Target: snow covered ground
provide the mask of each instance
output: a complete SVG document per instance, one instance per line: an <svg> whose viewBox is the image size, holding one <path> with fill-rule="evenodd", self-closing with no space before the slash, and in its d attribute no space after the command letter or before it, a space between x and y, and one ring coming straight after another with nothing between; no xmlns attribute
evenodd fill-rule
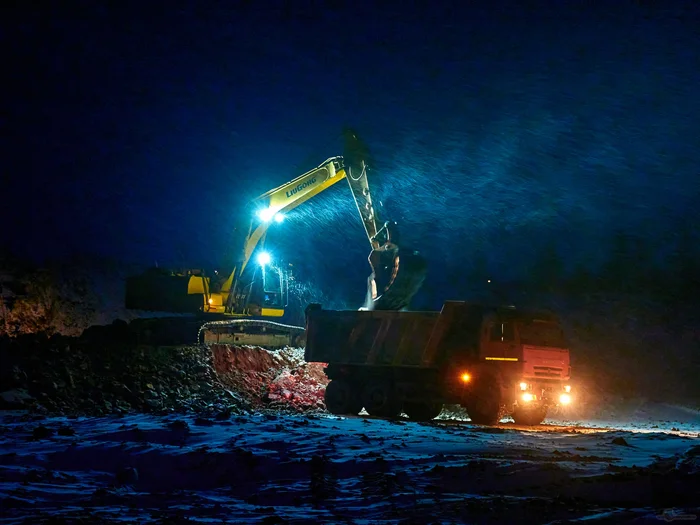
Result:
<svg viewBox="0 0 700 525"><path fill-rule="evenodd" d="M490 523L649 523L700 517L700 415L678 407L648 406L644 417L635 412L625 420L578 423L557 420L533 429L505 422L497 427L484 427L451 418L423 424L400 419L390 421L363 417L344 418L326 415L285 415L263 414L205 419L189 416L137 415L83 418L45 418L20 412L0 412L0 524L117 523L352 523L357 524Z"/></svg>

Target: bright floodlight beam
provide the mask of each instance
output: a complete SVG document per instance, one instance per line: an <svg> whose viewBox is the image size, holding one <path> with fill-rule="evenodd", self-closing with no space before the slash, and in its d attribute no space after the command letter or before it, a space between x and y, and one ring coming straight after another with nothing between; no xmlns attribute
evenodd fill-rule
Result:
<svg viewBox="0 0 700 525"><path fill-rule="evenodd" d="M271 257L269 253L267 252L261 252L257 257L257 261L260 266L264 266L270 263L271 261Z"/></svg>
<svg viewBox="0 0 700 525"><path fill-rule="evenodd" d="M270 208L265 208L258 211L257 214L260 219L265 222L269 222L271 220L275 217L275 211Z"/></svg>
<svg viewBox="0 0 700 525"><path fill-rule="evenodd" d="M280 223L284 221L285 217L282 213L276 213L274 216L274 220L278 223Z"/></svg>

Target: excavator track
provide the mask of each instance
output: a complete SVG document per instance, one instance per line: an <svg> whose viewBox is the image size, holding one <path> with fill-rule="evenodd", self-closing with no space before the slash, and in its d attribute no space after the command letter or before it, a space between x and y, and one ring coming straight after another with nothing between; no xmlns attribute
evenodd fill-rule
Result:
<svg viewBox="0 0 700 525"><path fill-rule="evenodd" d="M283 348L287 346L296 347L301 347L305 345L305 328L297 326L270 321L253 319L232 319L206 322L200 326L197 337L198 342L208 344L220 343L225 344L260 346L269 349Z"/></svg>

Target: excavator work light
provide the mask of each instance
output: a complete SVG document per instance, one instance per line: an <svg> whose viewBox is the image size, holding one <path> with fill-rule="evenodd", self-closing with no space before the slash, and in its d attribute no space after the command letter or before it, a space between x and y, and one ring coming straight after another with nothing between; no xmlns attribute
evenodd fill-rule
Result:
<svg viewBox="0 0 700 525"><path fill-rule="evenodd" d="M534 400L534 398L533 394L529 393L524 393L522 396L522 400L525 402L529 402Z"/></svg>
<svg viewBox="0 0 700 525"><path fill-rule="evenodd" d="M561 394L560 398L559 400L562 405L567 405L571 403L571 396L568 394Z"/></svg>
<svg viewBox="0 0 700 525"><path fill-rule="evenodd" d="M257 257L257 261L260 266L264 266L270 263L271 261L271 257L269 253L267 252L261 252Z"/></svg>
<svg viewBox="0 0 700 525"><path fill-rule="evenodd" d="M471 377L469 373L463 373L460 377L463 382L466 383L470 381L471 379Z"/></svg>
<svg viewBox="0 0 700 525"><path fill-rule="evenodd" d="M271 220L275 217L275 211L269 208L265 208L258 211L257 214L260 219L265 222L269 222Z"/></svg>
<svg viewBox="0 0 700 525"><path fill-rule="evenodd" d="M520 390L525 391L528 389L528 384L526 382L522 382L519 384Z"/></svg>

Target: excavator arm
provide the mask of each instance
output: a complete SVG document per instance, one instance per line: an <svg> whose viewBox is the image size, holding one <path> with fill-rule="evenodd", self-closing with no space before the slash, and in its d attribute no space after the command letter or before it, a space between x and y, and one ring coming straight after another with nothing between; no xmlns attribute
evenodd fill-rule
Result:
<svg viewBox="0 0 700 525"><path fill-rule="evenodd" d="M370 156L365 144L357 136L353 130L348 129L344 131L345 139L345 148L344 155L346 175L372 249L368 259L372 271L367 281L367 293L362 310L405 310L424 281L427 269L425 260L419 252L402 247L399 238L398 223L389 221L381 223L376 213L369 190L367 173L371 169Z"/></svg>
<svg viewBox="0 0 700 525"><path fill-rule="evenodd" d="M344 134L345 143L344 150L344 157L346 176L356 205L372 249L378 249L380 245L377 214L373 205L368 181L369 161L369 154L365 145L357 136L353 130L345 129Z"/></svg>

